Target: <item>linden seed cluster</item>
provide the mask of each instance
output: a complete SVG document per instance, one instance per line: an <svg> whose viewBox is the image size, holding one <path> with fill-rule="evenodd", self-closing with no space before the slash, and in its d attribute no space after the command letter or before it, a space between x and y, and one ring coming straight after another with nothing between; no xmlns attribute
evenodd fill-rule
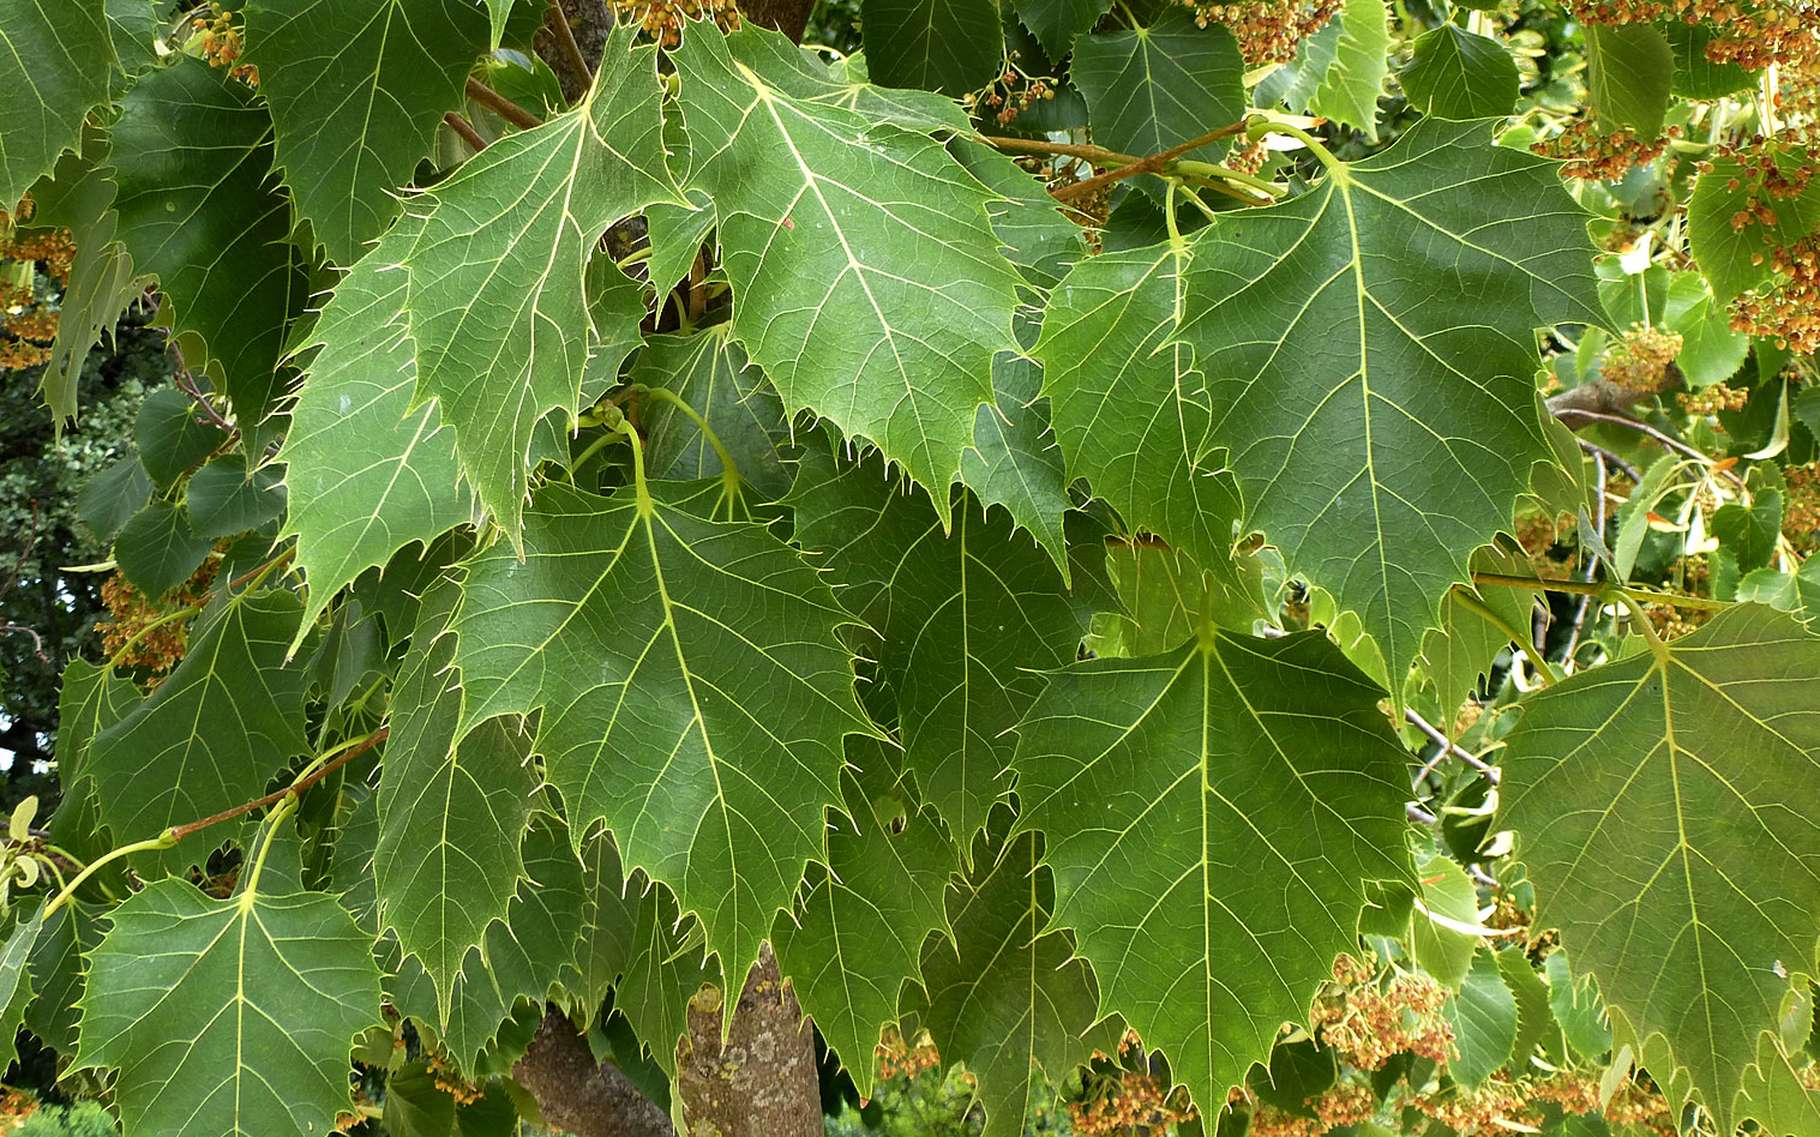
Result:
<svg viewBox="0 0 1820 1137"><path fill-rule="evenodd" d="M1076 1133L1084 1137L1106 1137L1134 1132L1166 1133L1173 1126L1192 1120L1196 1115L1183 1092L1170 1093L1152 1074L1123 1070L1118 1077L1105 1079L1104 1087L1086 1101L1068 1103L1068 1110Z"/></svg>
<svg viewBox="0 0 1820 1137"><path fill-rule="evenodd" d="M66 230L21 231L17 225L31 220L36 208L28 193L11 215L0 209L0 332L0 370L22 369L46 362L59 326L59 312L45 306L35 291L38 268L59 285L66 285L76 250Z"/></svg>
<svg viewBox="0 0 1820 1137"><path fill-rule="evenodd" d="M1770 262L1778 277L1771 282L1739 297L1733 304L1731 325L1733 329L1756 337L1773 339L1779 346L1800 355L1820 350L1820 234L1811 234L1786 247L1771 250Z"/></svg>
<svg viewBox="0 0 1820 1137"><path fill-rule="evenodd" d="M1670 125L1664 137L1653 140L1643 140L1628 126L1608 130L1590 118L1580 118L1568 124L1558 136L1532 144L1531 149L1536 154L1561 161L1560 172L1564 177L1597 181L1615 181L1632 168L1653 161L1664 152L1670 138L1679 137L1680 127Z"/></svg>
<svg viewBox="0 0 1820 1137"><path fill-rule="evenodd" d="M235 13L224 11L218 0L212 0L208 17L197 16L191 22L202 57L213 67L226 69L231 76L252 87L257 87L260 82L256 66L240 62L244 51L244 36L240 27L234 23Z"/></svg>
<svg viewBox="0 0 1820 1137"><path fill-rule="evenodd" d="M1723 384L1718 384L1696 392L1680 392L1675 397L1684 412L1691 415L1703 416L1712 415L1725 411L1740 411L1748 404L1750 393L1748 389L1735 389Z"/></svg>
<svg viewBox="0 0 1820 1137"><path fill-rule="evenodd" d="M117 572L103 582L101 594L112 619L97 621L96 630L101 635L104 650L112 657L150 623L175 609L200 603L206 595L219 563L209 558L192 577L161 603L149 599ZM187 650L187 622L179 620L161 625L148 633L119 662L124 666L144 669L155 674L162 674L180 662Z"/></svg>
<svg viewBox="0 0 1820 1137"><path fill-rule="evenodd" d="M991 115L1000 126L1010 124L1022 113L1040 101L1054 100L1058 83L1054 76L1026 74L1017 62L1021 53L1013 51L1008 57L1002 72L980 90L966 93L961 100L969 112Z"/></svg>
<svg viewBox="0 0 1820 1137"><path fill-rule="evenodd" d="M1256 1137L1320 1137L1336 1128L1359 1124L1372 1118L1377 1110L1377 1100L1368 1086L1343 1081L1309 1100L1307 1104L1316 1113L1314 1117L1298 1116L1265 1103L1258 1103L1253 1112L1250 1132Z"/></svg>
<svg viewBox="0 0 1820 1137"><path fill-rule="evenodd" d="M1684 340L1680 334L1637 325L1627 331L1620 341L1607 351L1602 369L1603 377L1616 386L1642 395L1661 391L1668 384L1670 367L1682 349Z"/></svg>
<svg viewBox="0 0 1820 1137"><path fill-rule="evenodd" d="M1325 1045L1334 1049L1344 1061L1363 1071L1378 1070L1394 1056L1405 1051L1443 1063L1447 1061L1453 1044L1453 1032L1442 1013L1447 991L1430 977L1408 972L1396 972L1380 977L1374 964L1342 954L1333 965L1334 980L1315 1001L1311 1022Z"/></svg>
<svg viewBox="0 0 1820 1137"><path fill-rule="evenodd" d="M712 19L722 31L731 32L740 28L742 18L735 0L609 0L616 21L641 26L645 33L665 47L674 47L680 43L683 28L686 21Z"/></svg>
<svg viewBox="0 0 1820 1137"><path fill-rule="evenodd" d="M1301 42L1331 21L1340 9L1340 0L1236 0L1230 3L1209 2L1205 0L1176 0L1193 11L1197 25L1204 28L1213 23L1224 23L1234 34L1246 63L1253 66L1269 63L1287 63L1293 59Z"/></svg>
<svg viewBox="0 0 1820 1137"><path fill-rule="evenodd" d="M1654 23L1666 19L1678 19L1689 25L1706 23L1717 31L1706 47L1707 58L1715 63L1731 63L1755 72L1774 64L1802 68L1820 58L1820 38L1813 33L1820 20L1820 4L1813 0L1597 0L1576 7L1576 15L1584 22L1606 24Z"/></svg>
<svg viewBox="0 0 1820 1137"><path fill-rule="evenodd" d="M1817 543L1813 540L1820 533L1820 460L1802 464L1785 467L1782 471L1785 479L1785 498L1783 531L1793 541L1805 548Z"/></svg>
<svg viewBox="0 0 1820 1137"><path fill-rule="evenodd" d="M887 1026L875 1051L878 1059L878 1072L880 1079L887 1080L901 1075L912 1078L940 1065L941 1059L938 1049L926 1033L920 1036L914 1044L908 1043L894 1026Z"/></svg>

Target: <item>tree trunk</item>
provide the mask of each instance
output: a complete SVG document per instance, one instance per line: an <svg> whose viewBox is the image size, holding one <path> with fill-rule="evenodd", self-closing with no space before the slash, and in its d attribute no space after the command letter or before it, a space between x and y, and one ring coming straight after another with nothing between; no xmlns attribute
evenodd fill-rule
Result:
<svg viewBox="0 0 1820 1137"><path fill-rule="evenodd" d="M516 1081L535 1098L547 1124L581 1137L674 1137L675 1131L669 1117L610 1062L596 1062L585 1039L561 1011L549 1010L526 1053L512 1068Z"/></svg>
<svg viewBox="0 0 1820 1137"><path fill-rule="evenodd" d="M772 948L766 943L739 1000L726 1046L720 1046L722 1014L721 998L700 994L690 1003L688 1037L679 1048L678 1088L690 1137L817 1137L822 1131L819 1086L812 1037L792 990L782 981Z"/></svg>
<svg viewBox="0 0 1820 1137"><path fill-rule="evenodd" d="M800 42L804 33L807 21L814 8L814 0L745 0L740 5L742 15L749 21L782 32L794 42Z"/></svg>

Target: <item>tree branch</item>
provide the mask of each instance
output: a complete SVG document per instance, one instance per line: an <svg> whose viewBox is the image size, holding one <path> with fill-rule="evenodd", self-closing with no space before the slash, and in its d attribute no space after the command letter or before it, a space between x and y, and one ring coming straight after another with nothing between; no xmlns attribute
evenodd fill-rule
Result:
<svg viewBox="0 0 1820 1137"><path fill-rule="evenodd" d="M812 1037L792 990L782 980L773 951L767 943L746 981L725 1047L720 1044L723 1009L718 993L709 987L692 999L688 1013L689 1035L678 1051L678 1090L690 1131L712 1133L719 1137L820 1137L823 1131L818 1080Z"/></svg>
<svg viewBox="0 0 1820 1137"><path fill-rule="evenodd" d="M551 1008L546 1015L524 1056L513 1067L514 1078L537 1102L546 1123L580 1137L674 1137L675 1131L668 1116L610 1062L595 1062L586 1040L564 1014Z"/></svg>

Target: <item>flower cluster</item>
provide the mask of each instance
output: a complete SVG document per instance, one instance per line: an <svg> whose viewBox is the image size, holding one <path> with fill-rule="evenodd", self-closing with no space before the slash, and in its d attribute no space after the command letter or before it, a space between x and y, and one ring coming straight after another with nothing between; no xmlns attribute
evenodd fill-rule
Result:
<svg viewBox="0 0 1820 1137"><path fill-rule="evenodd" d="M1652 161L1663 153L1670 138L1678 136L1679 128L1671 125L1664 137L1645 141L1629 127L1607 128L1590 118L1580 118L1568 124L1559 135L1531 144L1533 153L1561 161L1560 172L1564 177L1597 181L1615 181L1632 168Z"/></svg>
<svg viewBox="0 0 1820 1137"><path fill-rule="evenodd" d="M1176 0L1193 11L1197 24L1203 28L1214 22L1224 24L1232 31L1247 63L1254 66L1272 62L1285 63L1294 58L1301 41L1328 24L1340 9L1340 0L1238 0L1224 3L1202 0Z"/></svg>
<svg viewBox="0 0 1820 1137"><path fill-rule="evenodd" d="M1429 1095L1418 1095L1410 1101L1414 1108L1463 1137L1506 1130L1524 1110L1527 1101L1521 1084L1494 1075L1476 1090L1470 1091L1456 1084L1444 1091Z"/></svg>
<svg viewBox="0 0 1820 1137"><path fill-rule="evenodd" d="M11 214L0 210L0 332L0 370L20 369L46 362L59 325L59 312L46 306L37 294L36 274L41 269L54 283L66 285L76 250L66 230L25 230L18 227L35 216L35 205L28 193Z"/></svg>
<svg viewBox="0 0 1820 1137"><path fill-rule="evenodd" d="M1741 296L1733 303L1731 325L1733 329L1756 337L1772 339L1780 346L1800 355L1820 350L1820 234L1810 234L1786 248L1774 248L1769 258L1777 276L1764 285Z"/></svg>
<svg viewBox="0 0 1820 1137"><path fill-rule="evenodd" d="M117 572L104 581L101 591L103 600L112 618L97 622L96 628L110 657L120 652L154 621L179 607L193 606L205 597L216 572L218 562L211 558L187 581L162 603L149 599ZM152 628L119 661L121 665L160 674L179 663L188 649L187 621L176 620Z"/></svg>
<svg viewBox="0 0 1820 1137"><path fill-rule="evenodd" d="M1174 1126L1197 1116L1184 1091L1169 1092L1154 1075L1124 1070L1118 1077L1107 1079L1104 1088L1085 1101L1069 1103L1068 1108L1075 1131L1083 1137L1106 1137L1135 1131L1157 1133L1167 1132Z"/></svg>
<svg viewBox="0 0 1820 1137"><path fill-rule="evenodd" d="M674 47L680 43L683 27L687 21L712 19L721 30L729 32L739 29L742 17L735 0L609 0L616 21L641 27L645 33L665 47Z"/></svg>
<svg viewBox="0 0 1820 1137"><path fill-rule="evenodd" d="M926 1033L918 1037L914 1044L905 1040L895 1026L887 1026L875 1051L878 1059L878 1074L881 1079L889 1079L902 1075L912 1078L940 1065L941 1059L938 1049Z"/></svg>
<svg viewBox="0 0 1820 1137"><path fill-rule="evenodd" d="M1265 1103L1257 1103L1252 1116L1251 1133L1257 1137L1320 1137L1334 1129L1359 1124L1370 1119L1377 1112L1377 1100L1369 1086L1348 1082L1342 1082L1309 1100L1308 1104L1315 1116L1311 1117L1293 1114Z"/></svg>
<svg viewBox="0 0 1820 1137"><path fill-rule="evenodd" d="M1398 970L1381 977L1373 964L1342 954L1333 965L1334 981L1316 999L1311 1020L1323 1044L1334 1049L1346 1062L1361 1070L1378 1070L1394 1056L1405 1051L1440 1062L1447 1061L1453 1042L1453 1032L1442 1013L1447 991L1430 977Z"/></svg>
<svg viewBox="0 0 1820 1137"><path fill-rule="evenodd" d="M258 87L259 79L257 68L241 61L245 48L243 31L235 21L237 13L224 10L222 4L215 0L209 5L209 16L196 16L191 22L195 37L194 41L202 56L211 66L226 69L230 76L252 87Z"/></svg>
<svg viewBox="0 0 1820 1137"><path fill-rule="evenodd" d="M1793 67L1808 65L1820 58L1820 39L1812 32L1820 18L1820 5L1813 0L1594 0L1576 7L1576 15L1585 22L1605 24L1651 23L1675 18L1689 25L1708 24L1716 31L1705 48L1708 59L1715 63L1730 63L1755 72L1775 64Z"/></svg>
<svg viewBox="0 0 1820 1137"><path fill-rule="evenodd" d="M1621 340L1606 352L1602 367L1603 378L1618 387L1641 395L1661 391L1667 384L1671 366L1683 347L1683 338L1680 334L1637 325L1624 334Z"/></svg>
<svg viewBox="0 0 1820 1137"><path fill-rule="evenodd" d="M1785 493L1783 531L1790 539L1803 547L1811 546L1816 535L1820 535L1820 460L1784 467Z"/></svg>
<svg viewBox="0 0 1820 1137"><path fill-rule="evenodd" d="M1681 392L1676 395L1676 401L1684 412L1690 415L1707 416L1726 411L1740 411L1748 404L1750 393L1748 389L1735 389L1721 383L1695 392Z"/></svg>
<svg viewBox="0 0 1820 1137"><path fill-rule="evenodd" d="M1018 64L1018 52L1012 52L1001 72L982 88L964 95L962 101L969 111L990 116L1001 126L1007 125L1040 101L1056 98L1057 82L1055 76L1027 74Z"/></svg>

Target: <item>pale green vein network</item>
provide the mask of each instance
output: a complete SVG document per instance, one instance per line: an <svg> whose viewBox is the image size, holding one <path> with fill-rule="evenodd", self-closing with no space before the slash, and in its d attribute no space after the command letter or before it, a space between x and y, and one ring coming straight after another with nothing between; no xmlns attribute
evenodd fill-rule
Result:
<svg viewBox="0 0 1820 1137"><path fill-rule="evenodd" d="M1014 766L1024 810L1018 825L1045 833L1058 898L1051 925L1073 929L1100 985L1100 1013L1119 1015L1170 1059L1172 1072L1203 1110L1216 1110L1253 1062L1264 1061L1282 1023L1301 1020L1339 952L1353 949L1368 881L1414 878L1402 848L1405 755L1376 706L1381 694L1318 633L1268 640L1204 629L1195 643L1143 660L1096 660L1056 672L1021 726Z"/></svg>
<svg viewBox="0 0 1820 1137"><path fill-rule="evenodd" d="M10 212L36 179L52 170L62 152L79 146L84 119L91 109L106 99L117 61L100 0L11 0L0 9L0 208Z"/></svg>
<svg viewBox="0 0 1820 1137"><path fill-rule="evenodd" d="M840 801L837 777L844 735L874 732L855 700L852 654L841 644L841 626L851 621L813 568L762 525L703 520L719 488L713 483L657 483L651 503L628 489L608 499L554 485L541 490L526 518L523 562L503 546L481 554L465 565L464 596L453 622L471 722L542 709L537 748L568 812L577 845L603 821L615 836L628 871L640 868L675 891L685 912L697 913L733 987L738 986L779 910L789 905L808 861L825 859L824 809Z"/></svg>
<svg viewBox="0 0 1820 1137"><path fill-rule="evenodd" d="M1754 605L1730 609L1656 656L1647 651L1579 675L1533 698L1505 753L1502 821L1518 833L1518 851L1536 885L1539 919L1559 928L1575 964L1594 973L1608 1004L1623 1012L1643 1038L1661 1033L1722 1132L1763 1106L1733 1101L1748 1081L1763 1033L1775 1031L1790 975L1811 974L1817 946L1813 914L1820 908L1820 711L1813 698L1814 676L1820 675L1820 640L1787 615Z"/></svg>

